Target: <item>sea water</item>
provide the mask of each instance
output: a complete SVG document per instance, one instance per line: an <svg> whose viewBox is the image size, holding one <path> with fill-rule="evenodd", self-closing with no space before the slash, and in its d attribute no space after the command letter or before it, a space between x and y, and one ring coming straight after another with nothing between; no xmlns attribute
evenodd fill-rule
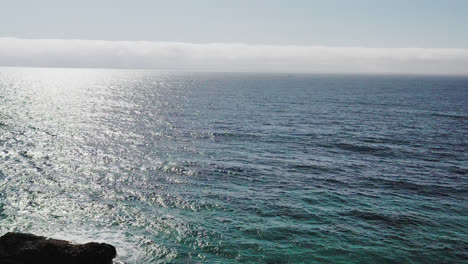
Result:
<svg viewBox="0 0 468 264"><path fill-rule="evenodd" d="M98 241L116 245L119 260L128 263L460 263L468 259L468 77L280 74L252 73L186 73L132 70L0 68L0 235L10 231L26 232L79 242Z"/></svg>

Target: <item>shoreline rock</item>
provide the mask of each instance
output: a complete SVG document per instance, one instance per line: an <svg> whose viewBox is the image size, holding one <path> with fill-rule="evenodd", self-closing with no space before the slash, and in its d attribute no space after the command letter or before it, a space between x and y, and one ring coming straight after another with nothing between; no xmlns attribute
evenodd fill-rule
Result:
<svg viewBox="0 0 468 264"><path fill-rule="evenodd" d="M73 244L68 241L48 238L25 233L16 233L10 232L0 237L0 263L5 264L36 264L40 263L55 264L112 264L112 259L116 257L116 251L115 247L109 244L92 242L84 244Z"/></svg>

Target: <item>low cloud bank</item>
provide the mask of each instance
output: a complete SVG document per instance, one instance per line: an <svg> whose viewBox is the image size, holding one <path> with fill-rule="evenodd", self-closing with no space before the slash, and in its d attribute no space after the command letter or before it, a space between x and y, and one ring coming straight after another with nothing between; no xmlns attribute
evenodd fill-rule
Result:
<svg viewBox="0 0 468 264"><path fill-rule="evenodd" d="M314 46L297 46L291 45L283 46L219 43L201 44L174 42L116 41L91 40L38 39L0 38L0 65L7 66L72 67L125 68L147 68L165 70L204 71L281 72L326 73L394 73L417 74L447 74L468 75L468 49L391 48L336 47Z"/></svg>

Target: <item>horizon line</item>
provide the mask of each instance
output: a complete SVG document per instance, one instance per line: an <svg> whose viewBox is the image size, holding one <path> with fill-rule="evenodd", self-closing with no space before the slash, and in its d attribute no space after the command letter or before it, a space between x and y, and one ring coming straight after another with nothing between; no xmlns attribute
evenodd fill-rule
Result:
<svg viewBox="0 0 468 264"><path fill-rule="evenodd" d="M65 66L61 67L37 66L27 66L5 65L0 65L0 69L5 68L14 68L37 69L62 69L91 70L117 70L140 71L171 72L169 73L189 73L193 74L202 73L225 74L263 74L292 75L291 77L295 77L294 75L343 75L366 76L396 76L419 77L468 77L468 74L441 74L433 73L435 74L427 73L405 73L383 72L378 73L368 72L290 72L258 71L206 71L198 70L200 71L182 70L169 70L153 68L116 68L94 67L69 67Z"/></svg>

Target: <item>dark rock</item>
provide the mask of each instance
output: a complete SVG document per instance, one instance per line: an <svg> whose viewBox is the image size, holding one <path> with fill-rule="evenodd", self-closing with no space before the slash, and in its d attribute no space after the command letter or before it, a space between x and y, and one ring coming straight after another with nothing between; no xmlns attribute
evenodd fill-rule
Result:
<svg viewBox="0 0 468 264"><path fill-rule="evenodd" d="M42 263L53 264L111 264L116 255L116 250L114 246L103 243L97 243L93 242L84 244L72 244L67 241L48 238L31 234L19 233L8 233L0 238L0 264L38 264Z"/></svg>

